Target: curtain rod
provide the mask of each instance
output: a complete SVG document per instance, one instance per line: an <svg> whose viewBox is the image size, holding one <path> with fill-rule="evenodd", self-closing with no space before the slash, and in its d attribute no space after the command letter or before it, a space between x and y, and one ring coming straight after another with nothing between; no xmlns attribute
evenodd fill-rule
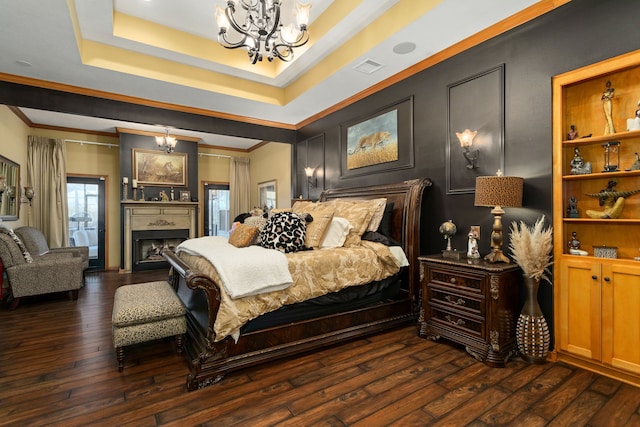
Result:
<svg viewBox="0 0 640 427"><path fill-rule="evenodd" d="M117 144L88 141L79 140L71 139L64 139L65 142L78 143L82 145L85 144L89 145L106 146L110 148L113 147L119 147L119 145Z"/></svg>
<svg viewBox="0 0 640 427"><path fill-rule="evenodd" d="M198 156L205 156L223 158L231 158L231 156L218 154L202 153L198 153Z"/></svg>

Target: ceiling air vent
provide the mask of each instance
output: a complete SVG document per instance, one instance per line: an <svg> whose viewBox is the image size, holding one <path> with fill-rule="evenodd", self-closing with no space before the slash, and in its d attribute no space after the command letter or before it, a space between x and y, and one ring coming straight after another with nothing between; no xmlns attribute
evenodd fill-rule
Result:
<svg viewBox="0 0 640 427"><path fill-rule="evenodd" d="M371 74L383 67L384 65L375 61L371 59L367 59L365 60L354 67L352 68L355 70L361 72L365 74Z"/></svg>

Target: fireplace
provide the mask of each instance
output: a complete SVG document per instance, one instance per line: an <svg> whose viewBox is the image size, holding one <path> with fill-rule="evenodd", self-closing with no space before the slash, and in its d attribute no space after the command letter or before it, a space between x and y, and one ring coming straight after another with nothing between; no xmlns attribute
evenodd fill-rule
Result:
<svg viewBox="0 0 640 427"><path fill-rule="evenodd" d="M133 258L132 271L139 271L163 268L168 268L168 264L163 255L164 251L169 250L174 251L179 244L189 238L189 229L179 229L177 230L160 230L132 231L132 252Z"/></svg>
<svg viewBox="0 0 640 427"><path fill-rule="evenodd" d="M180 202L176 201L166 202L123 201L123 241L122 246L123 260L123 272L127 273L137 271L164 268L168 266L162 255L162 251L175 248L178 244L187 239L196 237L197 202Z"/></svg>

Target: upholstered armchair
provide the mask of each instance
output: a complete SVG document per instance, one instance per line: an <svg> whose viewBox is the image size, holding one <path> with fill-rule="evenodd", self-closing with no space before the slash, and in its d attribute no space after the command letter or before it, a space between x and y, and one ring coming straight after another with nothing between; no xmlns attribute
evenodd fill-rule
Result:
<svg viewBox="0 0 640 427"><path fill-rule="evenodd" d="M87 269L89 265L89 248L86 246L75 246L56 248L49 248L48 244L44 235L39 229L27 226L23 226L14 230L15 234L21 239L29 252L33 256L41 256L45 254L51 254L70 253L75 255L73 256L80 256L83 262L83 270Z"/></svg>
<svg viewBox="0 0 640 427"><path fill-rule="evenodd" d="M19 238L12 234L3 228L0 232L0 258L6 271L12 295L14 299L10 308L15 309L18 305L21 297L58 292L70 291L72 300L77 300L78 291L83 285L83 261L79 254L70 252L62 253L49 253L42 255L31 255Z"/></svg>

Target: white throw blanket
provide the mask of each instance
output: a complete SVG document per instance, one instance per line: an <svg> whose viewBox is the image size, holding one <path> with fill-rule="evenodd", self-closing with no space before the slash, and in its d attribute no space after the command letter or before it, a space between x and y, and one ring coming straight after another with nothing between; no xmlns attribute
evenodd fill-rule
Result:
<svg viewBox="0 0 640 427"><path fill-rule="evenodd" d="M238 248L228 243L227 238L219 236L208 236L186 240L177 247L176 253L184 252L206 258L215 268L227 293L234 299L288 288L292 284L293 280L288 268L288 263L285 255L277 250L269 249L254 245L243 248Z"/></svg>

